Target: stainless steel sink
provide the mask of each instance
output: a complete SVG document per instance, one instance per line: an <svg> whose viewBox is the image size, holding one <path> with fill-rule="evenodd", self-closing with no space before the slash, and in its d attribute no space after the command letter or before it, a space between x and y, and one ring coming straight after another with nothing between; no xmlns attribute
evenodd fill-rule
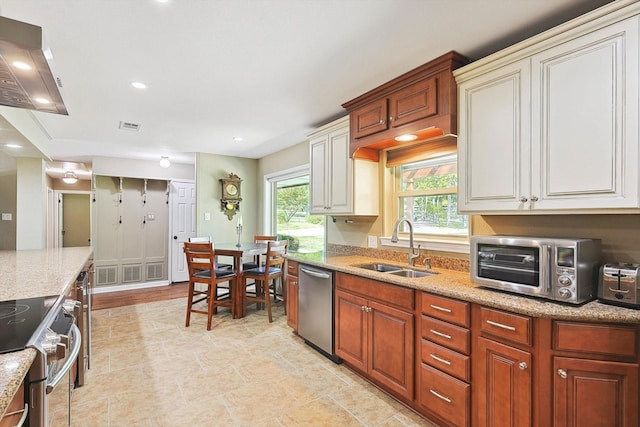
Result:
<svg viewBox="0 0 640 427"><path fill-rule="evenodd" d="M402 270L402 267L395 265L386 264L380 263L373 263L371 264L367 264L357 265L353 266L356 267L379 272L391 272L398 271Z"/></svg>
<svg viewBox="0 0 640 427"><path fill-rule="evenodd" d="M429 272L421 271L410 270L406 269L404 269L397 271L389 272L389 274L406 277L411 278L417 278L430 276L434 274Z"/></svg>

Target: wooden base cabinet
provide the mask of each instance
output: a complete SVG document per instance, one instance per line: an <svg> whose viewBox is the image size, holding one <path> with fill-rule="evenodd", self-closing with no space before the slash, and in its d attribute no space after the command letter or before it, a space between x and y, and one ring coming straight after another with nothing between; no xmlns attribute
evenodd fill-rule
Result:
<svg viewBox="0 0 640 427"><path fill-rule="evenodd" d="M390 300L385 297L413 306L413 290L377 282L362 278L338 273L336 277L335 314L335 345L336 353L346 363L363 373L373 381L398 395L410 400L414 399L414 310L406 311L381 302ZM380 298L379 302L373 298Z"/></svg>
<svg viewBox="0 0 640 427"><path fill-rule="evenodd" d="M509 426L518 427L530 426L532 422L532 378L531 374L532 358L531 353L485 338L478 338L478 352L475 356L475 370L476 374L473 381L476 389L477 426L505 427Z"/></svg>
<svg viewBox="0 0 640 427"><path fill-rule="evenodd" d="M555 427L596 427L600 426L625 427L638 426L638 365L634 364L560 357L555 357L553 362L554 374L553 385L554 399L553 422Z"/></svg>
<svg viewBox="0 0 640 427"><path fill-rule="evenodd" d="M637 325L584 323L574 322L554 321L552 330L553 362L552 383L553 395L552 402L554 427L594 427L599 426L626 427L639 426L639 353L640 330Z"/></svg>
<svg viewBox="0 0 640 427"><path fill-rule="evenodd" d="M287 263L286 292L286 302L287 324L290 327L297 333L298 329L298 263L294 261L288 260Z"/></svg>
<svg viewBox="0 0 640 427"><path fill-rule="evenodd" d="M475 340L473 358L474 416L475 414L474 426L483 427L522 427L534 425L533 408L534 388L533 375L535 371L534 355L537 350L534 345L534 319L529 317L481 306L473 306L473 330Z"/></svg>

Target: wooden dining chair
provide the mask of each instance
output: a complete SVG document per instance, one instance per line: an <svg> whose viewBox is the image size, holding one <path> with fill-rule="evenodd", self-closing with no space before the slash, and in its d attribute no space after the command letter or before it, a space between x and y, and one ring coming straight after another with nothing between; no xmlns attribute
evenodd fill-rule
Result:
<svg viewBox="0 0 640 427"><path fill-rule="evenodd" d="M288 240L267 241L267 250L265 258L264 265L244 271L241 285L246 289L248 279L254 279L256 290L255 295L244 293L243 307L255 303L259 306L263 304L267 307L269 322L272 323L271 296L274 295L274 302L280 302L284 303L286 308L286 287L284 283L284 266L285 260L284 256L287 252ZM281 301L276 300L277 291L276 280L278 278L282 288ZM273 287L273 294L270 293Z"/></svg>
<svg viewBox="0 0 640 427"><path fill-rule="evenodd" d="M235 316L235 299L237 274L234 270L226 269L215 269L215 252L212 243L198 243L184 242L184 251L187 261L189 276L189 284L186 320L186 328L190 325L191 313L207 314L207 330L211 330L212 317L217 311L218 307L229 307L234 318ZM206 300L207 302L207 311L193 308L193 305ZM195 284L202 284L207 287L202 290L196 288ZM218 284L228 282L228 288L219 287Z"/></svg>

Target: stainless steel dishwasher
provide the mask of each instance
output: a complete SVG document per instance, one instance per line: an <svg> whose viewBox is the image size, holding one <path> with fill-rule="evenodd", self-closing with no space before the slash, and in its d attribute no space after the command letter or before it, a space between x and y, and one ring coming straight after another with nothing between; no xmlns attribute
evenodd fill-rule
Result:
<svg viewBox="0 0 640 427"><path fill-rule="evenodd" d="M305 342L329 358L336 363L340 363L341 359L334 354L334 295L333 272L300 264L299 271L299 290L298 334L305 339Z"/></svg>

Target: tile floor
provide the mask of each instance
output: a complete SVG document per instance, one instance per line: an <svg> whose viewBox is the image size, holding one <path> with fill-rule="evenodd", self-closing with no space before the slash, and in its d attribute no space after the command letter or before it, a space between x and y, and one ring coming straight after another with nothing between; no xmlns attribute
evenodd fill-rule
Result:
<svg viewBox="0 0 640 427"><path fill-rule="evenodd" d="M249 310L248 316L242 319L231 319L229 312L223 308L214 318L212 331L206 331L206 316L193 314L190 328L184 328L186 298L93 311L93 358L86 385L76 390L73 395L73 426L99 426L328 426L434 426L366 382L341 365L337 365L320 355L291 332L281 308L274 309L274 322L269 324L264 311Z"/></svg>

